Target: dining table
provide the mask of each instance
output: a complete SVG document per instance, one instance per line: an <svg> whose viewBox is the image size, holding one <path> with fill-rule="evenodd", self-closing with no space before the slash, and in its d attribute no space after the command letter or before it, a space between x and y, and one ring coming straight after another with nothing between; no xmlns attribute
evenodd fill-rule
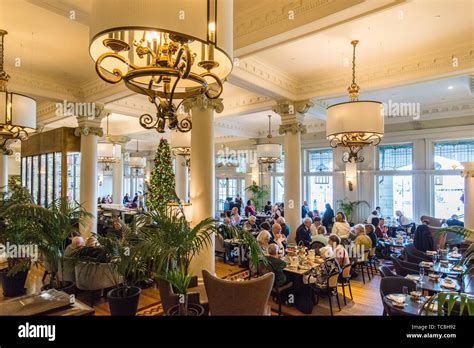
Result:
<svg viewBox="0 0 474 348"><path fill-rule="evenodd" d="M461 286L460 282L456 279L451 278L449 277L445 277L451 279L451 283L454 284L454 287L450 288L443 286L444 278L440 278L436 280L432 279L427 274L422 276L418 276L418 282L419 286L422 290L426 291L431 294L442 292L454 292L452 291L458 292L461 290Z"/></svg>
<svg viewBox="0 0 474 348"><path fill-rule="evenodd" d="M417 299L412 298L412 296L407 294L407 295L395 293L396 294L387 294L383 299L384 304L388 306L391 312L397 314L401 315L414 316L420 315L421 310L423 306L427 299L426 297L422 296L421 298ZM396 305L394 301L390 300L391 295L400 296L405 296L405 301L403 306ZM438 312L432 311L428 311L426 315L432 316L436 316Z"/></svg>

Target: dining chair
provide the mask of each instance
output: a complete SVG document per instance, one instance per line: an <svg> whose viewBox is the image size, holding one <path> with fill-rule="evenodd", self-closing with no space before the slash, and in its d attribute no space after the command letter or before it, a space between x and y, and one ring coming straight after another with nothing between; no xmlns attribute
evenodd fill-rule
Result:
<svg viewBox="0 0 474 348"><path fill-rule="evenodd" d="M416 264L410 263L402 260L398 257L394 255L391 255L390 257L393 263L397 275L403 276L403 277L409 274L418 274L419 272L420 266Z"/></svg>
<svg viewBox="0 0 474 348"><path fill-rule="evenodd" d="M385 265L381 265L379 268L379 271L382 277L382 278L387 277L402 277L396 274L392 271L386 266Z"/></svg>
<svg viewBox="0 0 474 348"><path fill-rule="evenodd" d="M282 310L282 304L287 300L288 296L288 292L293 286L293 282L289 282L277 288L274 283L271 292L271 296L274 302L278 303L278 315L281 316ZM269 273L275 273L271 265L272 264L264 263L262 260L259 265L259 269L258 271L259 275L263 275Z"/></svg>
<svg viewBox="0 0 474 348"><path fill-rule="evenodd" d="M399 311L392 311L388 305L384 302L384 297L390 294L399 294L403 293L403 287L407 287L409 292L416 290L416 283L412 280L401 277L382 277L380 284L380 294L384 309L383 314L384 316L389 315L387 316L396 315L403 315L403 312Z"/></svg>
<svg viewBox="0 0 474 348"><path fill-rule="evenodd" d="M362 276L363 282L365 285L365 282L364 267L367 274L370 281L371 279L369 268L369 259L368 261L370 251L369 250L365 250L363 256L356 261L354 263L354 267L356 271L358 270L360 271Z"/></svg>
<svg viewBox="0 0 474 348"><path fill-rule="evenodd" d="M332 302L332 298L335 294L337 301L339 311L341 311L340 303L337 291L339 275L340 275L340 270L335 270L327 276L326 280L323 284L313 283L310 285L315 292L316 296L317 296L316 301L316 306L319 302L320 294L327 294L328 298L330 309L331 316L333 316Z"/></svg>
<svg viewBox="0 0 474 348"><path fill-rule="evenodd" d="M351 298L352 301L354 299L353 298L350 281L351 277L351 273L352 263L343 267L338 280L339 283L342 287L343 292L344 304L347 305L346 297L345 292L345 285L347 284Z"/></svg>
<svg viewBox="0 0 474 348"><path fill-rule="evenodd" d="M404 248L407 257L407 261L413 263L419 264L420 262L425 261L431 262L433 258L429 256L425 253L415 248L414 244L407 244Z"/></svg>

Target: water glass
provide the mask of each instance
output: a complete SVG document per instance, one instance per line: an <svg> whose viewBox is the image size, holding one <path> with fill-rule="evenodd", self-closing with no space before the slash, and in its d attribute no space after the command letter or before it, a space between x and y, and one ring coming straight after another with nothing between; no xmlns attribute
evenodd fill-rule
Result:
<svg viewBox="0 0 474 348"><path fill-rule="evenodd" d="M423 283L423 278L425 274L425 270L424 267L420 267L419 271L420 279L420 283Z"/></svg>
<svg viewBox="0 0 474 348"><path fill-rule="evenodd" d="M403 286L402 288L402 292L404 295L408 295L408 287L407 286Z"/></svg>

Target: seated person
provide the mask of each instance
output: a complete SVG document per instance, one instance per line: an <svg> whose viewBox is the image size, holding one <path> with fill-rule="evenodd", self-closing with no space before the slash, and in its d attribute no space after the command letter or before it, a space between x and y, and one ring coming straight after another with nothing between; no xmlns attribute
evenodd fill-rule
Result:
<svg viewBox="0 0 474 348"><path fill-rule="evenodd" d="M341 267L342 267L346 266L350 264L350 261L348 253L346 249L341 243L341 239L336 235L331 235L329 238L328 244L333 248L334 255L336 260Z"/></svg>
<svg viewBox="0 0 474 348"><path fill-rule="evenodd" d="M324 261L320 266L315 268L311 269L308 275L303 277L303 283L306 284L314 283L320 287L326 287L329 275L336 272L340 273L340 268L338 263L334 257L332 250L329 252L330 247L325 247L320 249L321 255L323 257Z"/></svg>
<svg viewBox="0 0 474 348"><path fill-rule="evenodd" d="M375 229L374 225L370 224L366 224L365 226L366 234L371 240L372 245L372 249L376 247L378 243L378 239L376 234L375 233Z"/></svg>
<svg viewBox="0 0 474 348"><path fill-rule="evenodd" d="M282 229L280 224L276 223L275 222L272 226L272 236L271 243L277 244L279 248L280 253L284 255L284 250L287 242L286 238L281 232Z"/></svg>
<svg viewBox="0 0 474 348"><path fill-rule="evenodd" d="M428 226L429 221L424 221L423 223L416 228L415 233L414 240L413 245L414 243L415 248L423 252L425 252L428 250L435 250L434 247L434 242L432 234Z"/></svg>
<svg viewBox="0 0 474 348"><path fill-rule="evenodd" d="M272 206L271 201L267 201L267 203L264 208L264 213L268 215L269 214L270 214L272 210Z"/></svg>
<svg viewBox="0 0 474 348"><path fill-rule="evenodd" d="M235 226L239 225L241 221L241 218L239 214L238 213L238 209L237 207L233 207L231 210L231 217L230 215L231 223L234 227Z"/></svg>
<svg viewBox="0 0 474 348"><path fill-rule="evenodd" d="M295 241L297 245L301 245L301 244L309 248L311 243L311 235L310 228L312 223L311 219L307 217L306 219L305 217L303 224L300 225L296 231L296 234Z"/></svg>
<svg viewBox="0 0 474 348"><path fill-rule="evenodd" d="M325 259L333 258L334 257L334 253L332 247L329 245L327 245L319 249L319 253L322 258Z"/></svg>
<svg viewBox="0 0 474 348"><path fill-rule="evenodd" d="M312 236L314 236L318 234L317 231L318 227L321 226L322 226L321 221L321 220L318 216L313 219L313 223L310 228Z"/></svg>
<svg viewBox="0 0 474 348"><path fill-rule="evenodd" d="M245 216L247 217L251 216L255 216L256 215L256 211L254 205L253 205L251 200L248 200L245 209Z"/></svg>
<svg viewBox="0 0 474 348"><path fill-rule="evenodd" d="M335 221L332 227L331 234L335 234L337 235L341 238L348 238L348 236L350 232L350 227L349 223L347 223L345 214L342 212L338 212L335 217Z"/></svg>
<svg viewBox="0 0 474 348"><path fill-rule="evenodd" d="M324 246L328 244L328 237L325 236L326 232L326 228L322 225L317 228L317 231L315 235L313 233L312 238L312 242L319 242L323 244Z"/></svg>
<svg viewBox="0 0 474 348"><path fill-rule="evenodd" d="M70 257L75 251L85 246L85 242L82 236L76 236L72 238L71 244L67 246L64 252L64 256L66 257Z"/></svg>
<svg viewBox="0 0 474 348"><path fill-rule="evenodd" d="M287 281L284 269L287 265L286 262L279 258L279 249L278 245L274 244L270 244L268 248L268 255L265 259L268 261L269 265L275 276L274 287L277 288L283 286Z"/></svg>
<svg viewBox="0 0 474 348"><path fill-rule="evenodd" d="M270 226L267 222L265 222L261 224L261 228L260 232L257 237L257 241L259 244L261 248L264 253L267 253L268 249L272 236L270 232L271 227Z"/></svg>
<svg viewBox="0 0 474 348"><path fill-rule="evenodd" d="M227 217L224 217L223 221L223 225L228 226L232 225L231 224L231 220L230 218L226 216Z"/></svg>
<svg viewBox="0 0 474 348"><path fill-rule="evenodd" d="M372 248L372 240L366 235L365 226L362 224L357 224L354 228L355 237L354 244L360 248L362 253Z"/></svg>
<svg viewBox="0 0 474 348"><path fill-rule="evenodd" d="M254 216L250 216L247 221L246 223L245 221L243 228L251 233L258 232L258 227L256 223L256 217Z"/></svg>
<svg viewBox="0 0 474 348"><path fill-rule="evenodd" d="M284 217L280 217L277 219L277 223L279 223L281 225L282 229L281 233L287 238L289 237L290 233L290 229L288 225L287 225Z"/></svg>
<svg viewBox="0 0 474 348"><path fill-rule="evenodd" d="M445 244L451 246L451 247L455 246L459 247L463 242L464 240L464 236L453 232L448 232L447 231ZM455 214L453 214L450 219L446 219L446 223L449 227L452 226L457 226L464 227L464 222L460 221L458 216Z"/></svg>

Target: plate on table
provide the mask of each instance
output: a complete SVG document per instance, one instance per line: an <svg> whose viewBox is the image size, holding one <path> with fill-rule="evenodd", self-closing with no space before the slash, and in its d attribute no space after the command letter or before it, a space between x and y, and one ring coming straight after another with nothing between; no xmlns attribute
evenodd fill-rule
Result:
<svg viewBox="0 0 474 348"><path fill-rule="evenodd" d="M451 253L450 252L449 257L454 258L461 258L462 256L461 254L457 253Z"/></svg>
<svg viewBox="0 0 474 348"><path fill-rule="evenodd" d="M404 278L409 279L414 281L418 281L420 280L420 276L419 275L409 274Z"/></svg>
<svg viewBox="0 0 474 348"><path fill-rule="evenodd" d="M430 262L422 261L420 264L421 267L426 268L431 267L433 266L433 262Z"/></svg>
<svg viewBox="0 0 474 348"><path fill-rule="evenodd" d="M437 251L427 250L426 253L427 256L431 256L439 254L438 253Z"/></svg>

